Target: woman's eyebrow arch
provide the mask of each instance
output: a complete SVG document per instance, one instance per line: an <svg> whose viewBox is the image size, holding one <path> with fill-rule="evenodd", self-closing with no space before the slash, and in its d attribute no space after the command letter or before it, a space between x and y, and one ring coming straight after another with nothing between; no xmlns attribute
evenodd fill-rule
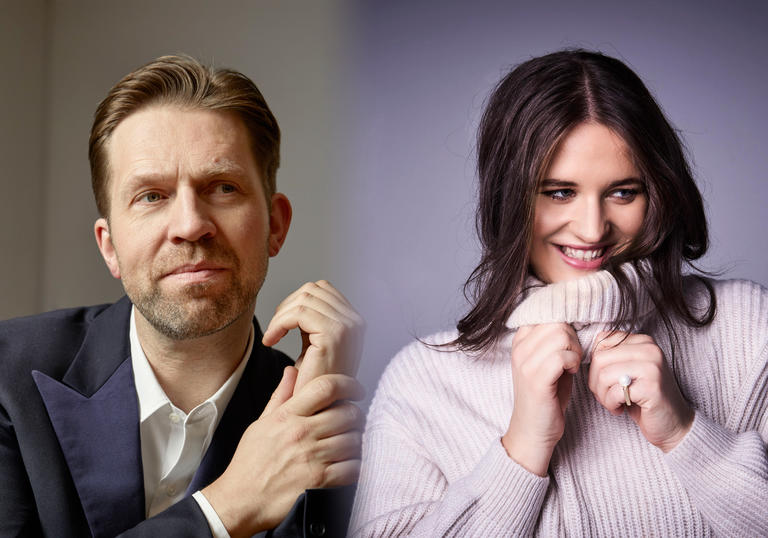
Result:
<svg viewBox="0 0 768 538"><path fill-rule="evenodd" d="M548 178L550 179L543 179L540 184L540 187L545 188L550 188L555 187L564 188L577 187L578 183L573 181ZM634 177L629 177L616 180L612 182L608 185L608 188L612 188L623 185L637 184L641 184L643 183L641 179Z"/></svg>

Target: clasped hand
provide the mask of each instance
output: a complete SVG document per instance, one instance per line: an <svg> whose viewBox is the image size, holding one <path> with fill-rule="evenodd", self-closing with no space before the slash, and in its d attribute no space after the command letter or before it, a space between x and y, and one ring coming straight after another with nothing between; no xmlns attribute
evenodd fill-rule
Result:
<svg viewBox="0 0 768 538"><path fill-rule="evenodd" d="M324 280L306 284L286 298L278 307L263 336L262 342L268 346L274 345L293 328L300 328L302 340L302 350L295 367L286 367L281 381L259 419L250 425L243 434L232 460L222 476L202 491L232 536L250 536L262 530L274 528L284 518L299 495L306 489L354 484L359 474L363 413L350 400L361 400L365 391L355 377L361 352L364 322L341 293Z"/></svg>
<svg viewBox="0 0 768 538"><path fill-rule="evenodd" d="M579 369L583 352L574 329L564 322L520 327L514 338L512 348L512 370L514 389L514 407L509 427L501 440L509 455L528 470L541 476L545 475L555 446L564 433L566 407L570 398L573 376ZM673 374L665 362L663 353L649 335L615 332L598 334L589 370L589 388L602 406L614 415L621 415L625 409L649 442L666 452L677 446L690 428L694 414L682 395ZM626 407L623 391L617 380L624 374L631 376L631 406Z"/></svg>
<svg viewBox="0 0 768 538"><path fill-rule="evenodd" d="M278 307L264 334L262 341L266 346L273 346L292 329L299 328L301 332L302 350L296 362L299 372L295 390L299 390L311 380L321 375L329 373L340 373L351 376L356 375L362 349L365 326L364 321L343 295L324 279L313 283L307 283L286 298Z"/></svg>

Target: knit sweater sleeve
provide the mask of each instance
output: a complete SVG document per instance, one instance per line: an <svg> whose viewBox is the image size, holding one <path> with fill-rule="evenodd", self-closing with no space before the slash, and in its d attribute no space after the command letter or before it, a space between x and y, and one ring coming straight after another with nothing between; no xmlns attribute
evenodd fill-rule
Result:
<svg viewBox="0 0 768 538"><path fill-rule="evenodd" d="M465 438L463 447L448 441L453 432L444 432L434 435L434 428L450 428L451 418L436 427L436 408L428 401L434 396L417 371L425 364L412 361L407 347L391 364L383 376L370 410L363 440L363 463L349 531L351 536L513 536L530 535L538 518L550 479L531 474L508 457L498 437L489 441L473 460L464 475L452 478L446 475L441 462L449 461L475 440ZM446 438L443 446L433 446L424 439ZM432 408L431 416L424 415L420 409ZM440 451L446 452L446 458L441 458ZM444 416L451 415L450 410L445 410Z"/></svg>
<svg viewBox="0 0 768 538"><path fill-rule="evenodd" d="M724 372L721 383L732 385L734 396L725 409L698 409L691 430L676 448L666 454L665 459L702 515L718 534L728 536L768 536L768 391L768 290L746 281L720 284L718 291L718 319L714 323L714 347L718 349Z"/></svg>

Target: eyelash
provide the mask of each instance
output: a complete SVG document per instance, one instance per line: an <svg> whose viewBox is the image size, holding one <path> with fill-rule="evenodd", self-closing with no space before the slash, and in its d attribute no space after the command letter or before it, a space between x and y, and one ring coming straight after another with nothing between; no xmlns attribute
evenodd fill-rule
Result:
<svg viewBox="0 0 768 538"><path fill-rule="evenodd" d="M221 183L216 185L216 188L219 189L225 194L231 193L237 191L236 186L230 183Z"/></svg>
<svg viewBox="0 0 768 538"><path fill-rule="evenodd" d="M540 193L555 201L566 201L576 195L573 189L563 188L565 189L556 189L544 191ZM614 190L610 194L611 196L618 193L625 193L624 197L619 195L618 199L622 201L629 202L633 201L637 195L641 193L643 189L635 188L619 188Z"/></svg>
<svg viewBox="0 0 768 538"><path fill-rule="evenodd" d="M143 194L139 197L139 201L143 201L151 204L156 202L162 199L162 195L159 193L154 191L150 191ZM151 196L155 196L157 198L153 200L148 200L147 198Z"/></svg>
<svg viewBox="0 0 768 538"><path fill-rule="evenodd" d="M574 196L575 192L571 189L554 189L556 190L543 191L542 194L547 196L553 200L558 201L564 201ZM563 195L563 193L567 193L567 195Z"/></svg>
<svg viewBox="0 0 768 538"><path fill-rule="evenodd" d="M153 204L163 199L163 195L155 191L149 191L140 195L137 199L137 201ZM223 194L230 194L236 192L237 188L234 184L228 183L219 183L212 188L212 192L219 191ZM156 197L151 200L147 197Z"/></svg>

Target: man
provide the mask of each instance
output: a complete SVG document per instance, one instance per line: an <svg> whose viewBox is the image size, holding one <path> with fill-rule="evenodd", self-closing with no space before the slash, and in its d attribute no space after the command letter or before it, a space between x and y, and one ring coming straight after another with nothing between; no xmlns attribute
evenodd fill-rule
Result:
<svg viewBox="0 0 768 538"><path fill-rule="evenodd" d="M94 193L101 216L94 225L97 245L113 277L121 279L127 296L115 304L53 312L0 323L0 534L67 536L248 536L274 528L274 535L337 535L345 532L332 499L339 490L323 488L353 484L359 468L361 413L349 400L360 399L363 390L353 377L361 347L362 320L338 291L325 281L305 285L282 303L263 335L253 317L256 297L267 272L268 258L279 252L291 221L291 205L274 187L279 158L279 127L261 95L249 78L231 70L210 70L189 57L162 57L126 76L97 108L89 148ZM268 348L297 326L305 343L296 369L285 355Z"/></svg>

